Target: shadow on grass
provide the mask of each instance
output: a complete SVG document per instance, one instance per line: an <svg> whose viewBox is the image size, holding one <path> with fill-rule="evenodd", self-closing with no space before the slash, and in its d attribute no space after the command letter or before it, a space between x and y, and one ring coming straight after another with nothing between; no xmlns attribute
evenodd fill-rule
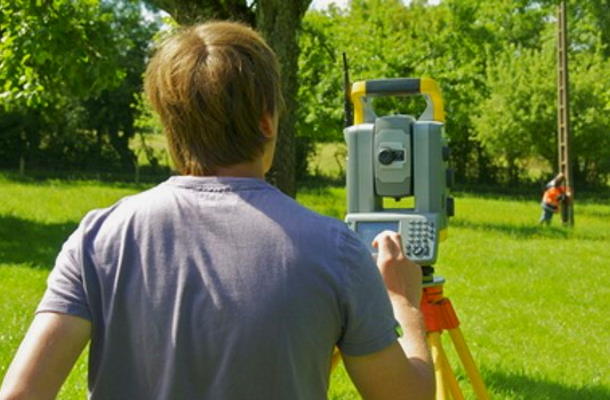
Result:
<svg viewBox="0 0 610 400"><path fill-rule="evenodd" d="M520 239L542 238L557 239L571 239L582 240L603 241L608 240L608 235L601 232L597 234L593 232L586 232L574 233L571 229L557 226L523 225L516 225L505 223L483 222L473 222L462 219L453 219L450 224L453 227L457 227L481 231L491 231Z"/></svg>
<svg viewBox="0 0 610 400"><path fill-rule="evenodd" d="M0 176L9 181L22 184L32 184L37 185L54 184L58 182L66 183L83 182L91 182L102 183L111 187L124 188L139 188L144 189L168 179L171 175L171 170L165 169L157 172L145 173L141 174L137 184L132 173L109 172L99 173L83 171L39 171L35 170L29 171L24 175L20 175L17 171L5 170L0 171Z"/></svg>
<svg viewBox="0 0 610 400"><path fill-rule="evenodd" d="M555 382L539 379L519 373L505 373L494 371L485 371L485 382L487 386L495 392L499 392L514 395L519 399L554 400L573 400L580 399L595 400L610 399L610 388L600 385L593 385L581 387L574 387Z"/></svg>
<svg viewBox="0 0 610 400"><path fill-rule="evenodd" d="M610 219L610 211L606 211L593 209L588 208L590 209L578 210L578 212L575 216L575 218L577 218L581 215L585 215L590 217L602 219Z"/></svg>
<svg viewBox="0 0 610 400"><path fill-rule="evenodd" d="M7 215L0 215L0 263L17 264L25 263L38 268L45 268L49 269L53 267L55 259L63 243L68 237L77 227L77 223L66 223L48 224L31 221Z"/></svg>
<svg viewBox="0 0 610 400"><path fill-rule="evenodd" d="M542 226L537 224L527 225L517 225L506 223L482 222L474 222L461 219L454 219L450 221L450 226L482 231L491 231L506 235L514 238L521 239L543 238L554 239L586 240L595 241L608 241L609 235L603 231L595 232L591 231L575 232L570 229L559 226Z"/></svg>
<svg viewBox="0 0 610 400"><path fill-rule="evenodd" d="M345 178L340 176L316 175L310 175L300 179L297 183L297 187L299 191L303 190L322 189L332 187L345 187Z"/></svg>
<svg viewBox="0 0 610 400"><path fill-rule="evenodd" d="M541 237L557 239L566 239L571 237L571 233L565 228L551 226L529 225L516 225L505 223L481 222L473 222L461 219L455 219L451 221L451 226L483 231L492 231L518 238L528 239L534 237Z"/></svg>
<svg viewBox="0 0 610 400"><path fill-rule="evenodd" d="M523 184L514 186L510 185L502 185L498 184L494 185L470 184L466 184L462 183L455 186L452 191L455 195L459 196L463 194L471 194L477 197L496 199L525 200L529 200L539 202L544 191L544 184L540 183L531 184ZM610 187L590 187L582 188L576 187L576 203L603 203L610 199Z"/></svg>

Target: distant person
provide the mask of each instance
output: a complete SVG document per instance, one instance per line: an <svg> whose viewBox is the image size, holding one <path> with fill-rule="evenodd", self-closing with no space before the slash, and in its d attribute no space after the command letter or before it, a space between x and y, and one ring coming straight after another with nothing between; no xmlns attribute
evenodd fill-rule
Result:
<svg viewBox="0 0 610 400"><path fill-rule="evenodd" d="M145 90L162 121L171 155L180 174L143 193L125 198L109 208L89 212L63 246L48 280L48 287L29 330L9 368L0 391L0 399L53 399L83 348L90 341L88 383L90 399L318 400L327 397L332 352L338 346L350 377L365 399L431 399L434 395L434 377L419 305L422 293L420 268L405 257L398 233L382 232L372 243L378 250L377 267L366 247L343 222L311 212L263 181L273 158L282 103L278 60L257 32L237 23L213 22L184 29L165 41L147 66Z"/></svg>
<svg viewBox="0 0 610 400"><path fill-rule="evenodd" d="M569 194L564 184L565 180L563 173L560 173L546 185L541 204L542 212L539 222L542 225L550 225L554 213L558 212L560 205L562 201L568 201Z"/></svg>

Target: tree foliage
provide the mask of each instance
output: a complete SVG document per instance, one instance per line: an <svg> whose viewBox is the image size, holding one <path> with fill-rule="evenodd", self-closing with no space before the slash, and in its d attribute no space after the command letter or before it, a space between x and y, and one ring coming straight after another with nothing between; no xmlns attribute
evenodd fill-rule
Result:
<svg viewBox="0 0 610 400"><path fill-rule="evenodd" d="M308 155L317 141L343 141L343 91L341 53L345 50L350 62L352 80L399 77L432 77L441 84L447 115L446 129L452 148L452 163L461 181L512 182L531 178L531 165L543 165L547 171L555 169L557 153L556 131L555 0L444 0L434 6L423 0L404 2L400 0L352 0L346 8L331 7L324 11L306 11L311 0L205 0L16 0L0 2L0 166L15 168L24 159L30 166L62 168L132 168L135 159L127 144L138 130L144 131L142 120L136 124L137 105L141 106L141 77L152 38L159 26L142 17L142 5L164 9L181 25L209 19L230 19L244 21L260 30L280 57L287 109L280 123L280 135L272 179L287 193L295 194L294 176L305 172ZM610 175L610 84L607 77L610 66L610 6L607 0L572 0L568 2L569 16L572 142L576 183L606 184ZM375 106L380 113L420 113L424 105L420 98L376 100Z"/></svg>
<svg viewBox="0 0 610 400"><path fill-rule="evenodd" d="M83 169L133 168L134 157L127 145L134 132L134 94L138 93L150 38L157 28L154 22L142 22L141 8L138 2L85 0L81 1L59 0L43 1L16 0L0 3L0 133L0 165L15 168L20 161L39 168L78 168Z"/></svg>
<svg viewBox="0 0 610 400"><path fill-rule="evenodd" d="M555 25L542 23L542 30L536 43L518 43L507 46L498 51L494 63L487 68L487 85L490 95L480 104L478 113L474 120L477 137L499 165L506 168L506 174L511 181L517 181L519 177L527 172L528 161L538 158L543 159L552 169L557 163L556 51ZM594 184L604 183L608 175L610 117L607 111L608 93L610 89L605 77L609 70L608 58L604 56L606 46L600 34L596 31L597 17L581 4L572 6L571 42L569 63L570 73L571 122L572 142L571 148L576 182Z"/></svg>
<svg viewBox="0 0 610 400"><path fill-rule="evenodd" d="M506 168L506 173L510 181L514 183L519 180L520 172L525 170L527 161L538 154L550 162L556 161L556 144L555 140L556 130L556 92L554 75L555 71L553 62L554 48L542 50L523 48L510 45L495 58L495 62L487 68L487 79L485 83L489 91L489 96L482 100L472 121L476 133L476 137L494 159L497 165Z"/></svg>
<svg viewBox="0 0 610 400"><path fill-rule="evenodd" d="M26 107L44 106L61 100L67 96L87 97L94 96L103 90L118 85L126 71L118 66L119 49L126 38L115 34L111 25L114 16L111 12L100 7L96 0L77 1L55 0L47 2L24 0L0 2L0 22L2 39L0 43L0 80L2 84L0 96L2 106L8 111Z"/></svg>
<svg viewBox="0 0 610 400"><path fill-rule="evenodd" d="M398 77L432 77L441 84L448 118L446 128L453 151L452 161L461 180L512 182L528 178L528 169L532 162L544 162L549 170L555 169L557 153L556 130L555 1L518 0L509 2L498 0L446 0L434 6L424 1L414 1L407 5L398 0L352 0L346 9L331 8L323 12L312 12L306 16L301 37L299 109L299 133L320 140L342 140L341 108L342 92L341 51L348 53L353 80ZM571 103L574 164L577 183L604 184L610 173L608 147L610 116L608 112L608 60L610 15L605 1L569 1L570 66L572 99ZM415 102L390 100L379 104L381 111L417 114L421 107Z"/></svg>

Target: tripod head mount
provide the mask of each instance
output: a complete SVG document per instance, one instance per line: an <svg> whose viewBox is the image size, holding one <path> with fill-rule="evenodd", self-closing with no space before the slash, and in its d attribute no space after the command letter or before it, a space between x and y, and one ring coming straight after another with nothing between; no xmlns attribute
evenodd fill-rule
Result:
<svg viewBox="0 0 610 400"><path fill-rule="evenodd" d="M445 278L441 276L434 276L434 266L422 266L422 272L423 280L422 284L424 288L429 287L441 285L445 283Z"/></svg>

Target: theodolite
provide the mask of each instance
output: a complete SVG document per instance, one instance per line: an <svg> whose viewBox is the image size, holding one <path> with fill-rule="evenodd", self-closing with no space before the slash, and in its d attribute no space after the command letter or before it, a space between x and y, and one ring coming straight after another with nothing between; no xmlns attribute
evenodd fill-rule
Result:
<svg viewBox="0 0 610 400"><path fill-rule="evenodd" d="M448 166L450 153L444 134L444 118L443 103L438 86L434 80L426 78L399 78L361 81L353 83L349 96L353 107L353 123L344 129L348 155L347 168L347 211L346 222L361 238L369 246L376 235L387 229L401 234L405 253L411 260L422 266L431 266L437 259L439 242L445 239L447 233L448 217L454 214L454 202L448 191L453 181L453 172ZM419 117L403 115L376 116L371 100L380 96L403 96L422 95L426 98L427 107ZM413 196L414 206L406 208L384 208L384 198L400 199ZM345 118L348 125L351 117Z"/></svg>

